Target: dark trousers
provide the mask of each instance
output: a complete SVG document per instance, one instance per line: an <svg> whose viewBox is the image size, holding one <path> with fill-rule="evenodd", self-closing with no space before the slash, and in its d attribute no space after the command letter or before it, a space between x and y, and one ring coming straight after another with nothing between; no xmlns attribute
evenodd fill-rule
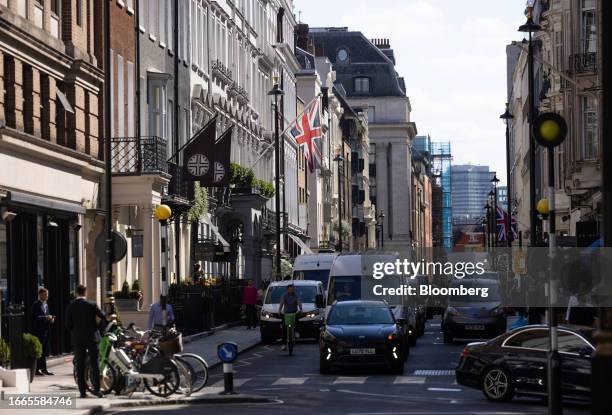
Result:
<svg viewBox="0 0 612 415"><path fill-rule="evenodd" d="M100 392L100 377L98 355L99 357L98 344L93 342L86 345L74 345L74 357L77 374L78 387L81 394L85 394L87 389L85 375L86 364L88 363L91 367L91 380L94 393ZM86 362L88 356L90 362Z"/></svg>
<svg viewBox="0 0 612 415"><path fill-rule="evenodd" d="M40 333L35 335L39 340L42 346L42 353L41 357L37 360L37 364L36 371L47 371L46 358L48 354L49 337L47 333Z"/></svg>
<svg viewBox="0 0 612 415"><path fill-rule="evenodd" d="M247 328L256 327L257 323L256 318L256 306L253 304L246 304L246 310L245 308L246 316L246 320Z"/></svg>

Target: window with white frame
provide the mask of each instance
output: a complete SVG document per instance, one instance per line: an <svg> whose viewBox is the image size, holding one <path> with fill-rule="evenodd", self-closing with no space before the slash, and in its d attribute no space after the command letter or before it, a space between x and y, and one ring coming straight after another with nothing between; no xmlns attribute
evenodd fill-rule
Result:
<svg viewBox="0 0 612 415"><path fill-rule="evenodd" d="M166 135L166 125L167 127L166 118L167 114L166 99L166 82L162 79L153 78L149 80L149 135L163 138L170 137Z"/></svg>
<svg viewBox="0 0 612 415"><path fill-rule="evenodd" d="M598 157L599 153L597 106L595 98L590 96L582 97L582 105L583 115L582 119L583 127L583 154L585 159L593 159Z"/></svg>
<svg viewBox="0 0 612 415"><path fill-rule="evenodd" d="M596 16L596 6L597 0L581 0L582 21L581 22L582 25L581 30L583 53L593 53L597 51L597 34L596 27L597 23Z"/></svg>
<svg viewBox="0 0 612 415"><path fill-rule="evenodd" d="M147 1L141 1L138 6L139 22L139 28L141 32L145 32L146 30L146 26L148 21L149 11L148 9L149 5Z"/></svg>
<svg viewBox="0 0 612 415"><path fill-rule="evenodd" d="M365 77L358 77L354 79L354 91L357 93L368 93L370 90L369 78Z"/></svg>
<svg viewBox="0 0 612 415"><path fill-rule="evenodd" d="M554 33L554 65L557 70L563 70L563 65L564 61L563 56L563 32L560 30L556 30Z"/></svg>
<svg viewBox="0 0 612 415"><path fill-rule="evenodd" d="M149 17L148 22L149 20L149 35L152 40L156 40L157 36L158 28L158 2L154 0L147 1L148 5Z"/></svg>
<svg viewBox="0 0 612 415"><path fill-rule="evenodd" d="M135 128L134 105L135 90L134 87L134 63L127 61L127 92L126 96L127 98L127 133L128 137L135 137Z"/></svg>
<svg viewBox="0 0 612 415"><path fill-rule="evenodd" d="M168 2L165 0L159 0L158 10L159 10L158 14L159 34L159 40L161 45L165 47L166 45L166 34L167 30L166 19L166 11Z"/></svg>
<svg viewBox="0 0 612 415"><path fill-rule="evenodd" d="M173 23L174 1L168 1L166 5L166 23L167 43L167 47L171 52L174 48L174 27Z"/></svg>
<svg viewBox="0 0 612 415"><path fill-rule="evenodd" d="M124 74L124 60L121 54L117 54L117 137L125 137L125 110L124 103L125 105Z"/></svg>

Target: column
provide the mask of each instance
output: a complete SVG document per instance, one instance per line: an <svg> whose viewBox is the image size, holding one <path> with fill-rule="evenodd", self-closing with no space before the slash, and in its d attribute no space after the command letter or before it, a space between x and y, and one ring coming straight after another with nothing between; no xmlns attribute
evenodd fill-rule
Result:
<svg viewBox="0 0 612 415"><path fill-rule="evenodd" d="M39 70L29 65L24 65L23 70L24 109L24 131L37 137L41 137L41 84L40 80L41 76Z"/></svg>
<svg viewBox="0 0 612 415"><path fill-rule="evenodd" d="M41 137L55 143L57 142L56 107L56 98L57 84L55 79L51 76L42 74L41 79L41 105L42 109L41 120Z"/></svg>

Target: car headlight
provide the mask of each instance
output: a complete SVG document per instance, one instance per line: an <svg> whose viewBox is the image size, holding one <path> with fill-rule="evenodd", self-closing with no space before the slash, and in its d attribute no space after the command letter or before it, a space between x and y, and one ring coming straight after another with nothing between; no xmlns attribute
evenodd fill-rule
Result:
<svg viewBox="0 0 612 415"><path fill-rule="evenodd" d="M304 317L309 318L314 318L320 315L320 313L319 309L316 309L305 313L304 316Z"/></svg>
<svg viewBox="0 0 612 415"><path fill-rule="evenodd" d="M327 330L322 333L322 338L324 341L333 342L337 341L337 338L332 334L328 331Z"/></svg>
<svg viewBox="0 0 612 415"><path fill-rule="evenodd" d="M275 313L267 312L262 312L261 316L262 316L263 319L265 319L280 318L279 314Z"/></svg>

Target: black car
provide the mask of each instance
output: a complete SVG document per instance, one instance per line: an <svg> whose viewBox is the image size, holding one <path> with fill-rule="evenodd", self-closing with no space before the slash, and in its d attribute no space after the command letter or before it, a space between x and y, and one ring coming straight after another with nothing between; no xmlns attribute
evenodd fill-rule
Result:
<svg viewBox="0 0 612 415"><path fill-rule="evenodd" d="M332 368L357 366L387 367L399 374L403 373L406 353L404 339L399 322L395 319L387 303L380 301L360 301L351 301L337 302L330 308L325 327L320 336L320 372L324 374L329 373Z"/></svg>
<svg viewBox="0 0 612 415"><path fill-rule="evenodd" d="M461 354L456 373L456 379L459 384L481 390L488 399L494 401L508 401L515 395L535 395L546 396L547 392L546 378L547 354L549 346L549 328L543 325L533 325L519 328L489 341L468 344ZM592 330L580 331L561 326L558 331L558 347L561 360L562 380L562 393L565 398L590 400L591 354L595 348L591 335Z"/></svg>
<svg viewBox="0 0 612 415"><path fill-rule="evenodd" d="M507 328L507 319L500 295L499 284L496 280L480 279L473 279L469 280L456 280L451 284L451 288L463 286L467 289L472 288L487 288L487 296L450 296L448 305L443 314L441 325L444 343L452 343L454 338L491 338L505 332Z"/></svg>

